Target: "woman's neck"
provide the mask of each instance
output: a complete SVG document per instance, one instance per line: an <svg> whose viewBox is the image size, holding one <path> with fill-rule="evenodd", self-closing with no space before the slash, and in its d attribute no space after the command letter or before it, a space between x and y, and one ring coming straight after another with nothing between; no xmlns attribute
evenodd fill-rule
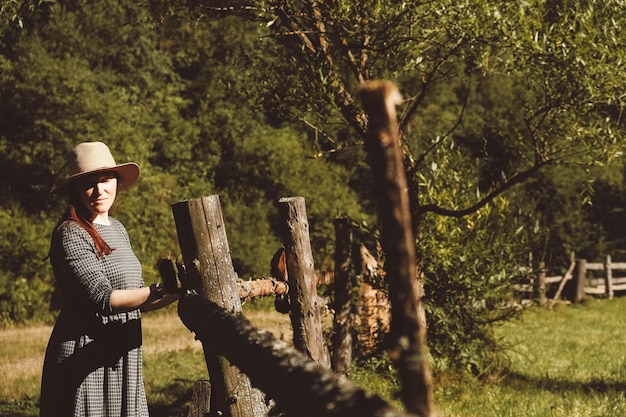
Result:
<svg viewBox="0 0 626 417"><path fill-rule="evenodd" d="M95 218L92 219L92 223L96 224L107 225L111 225L110 220L108 216L108 213L100 213L102 214L98 214Z"/></svg>

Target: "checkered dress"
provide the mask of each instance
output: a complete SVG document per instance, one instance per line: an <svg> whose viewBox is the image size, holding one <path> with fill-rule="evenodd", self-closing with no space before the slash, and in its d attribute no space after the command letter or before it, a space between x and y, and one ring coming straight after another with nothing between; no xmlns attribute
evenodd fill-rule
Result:
<svg viewBox="0 0 626 417"><path fill-rule="evenodd" d="M139 417L149 416L142 376L142 355L141 316L139 309L113 315L110 304L110 296L113 289L133 289L143 286L141 265L132 250L126 230L119 221L111 218L111 225L95 225L96 229L113 250L112 254L106 256L101 259L97 258L95 245L88 233L74 222L68 221L61 225L53 234L50 257L55 277L64 299L64 304L53 330L46 353L43 370L40 406L40 417L57 416Z"/></svg>

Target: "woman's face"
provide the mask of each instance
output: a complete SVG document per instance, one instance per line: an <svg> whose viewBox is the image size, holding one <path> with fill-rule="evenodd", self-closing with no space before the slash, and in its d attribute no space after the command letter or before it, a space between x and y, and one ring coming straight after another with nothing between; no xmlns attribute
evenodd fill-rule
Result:
<svg viewBox="0 0 626 417"><path fill-rule="evenodd" d="M76 181L76 185L79 197L82 203L88 210L91 213L92 221L102 215L107 215L115 201L117 193L117 187L118 183L117 176L114 172L106 172L90 175Z"/></svg>

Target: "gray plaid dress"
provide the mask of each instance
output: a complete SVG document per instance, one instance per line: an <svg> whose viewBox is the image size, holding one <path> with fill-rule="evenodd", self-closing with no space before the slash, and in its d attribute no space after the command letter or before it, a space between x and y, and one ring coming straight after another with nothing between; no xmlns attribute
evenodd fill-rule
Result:
<svg viewBox="0 0 626 417"><path fill-rule="evenodd" d="M126 230L119 221L110 217L111 225L95 225L96 229L113 250L111 254L98 260L94 242L86 231L74 222L66 221L53 234L51 246L50 259L64 302L48 344L43 369L40 406L40 417L57 416L139 417L149 416L142 376L142 343L140 310L112 314L110 303L110 296L113 289L132 289L144 286L141 265L132 250Z"/></svg>

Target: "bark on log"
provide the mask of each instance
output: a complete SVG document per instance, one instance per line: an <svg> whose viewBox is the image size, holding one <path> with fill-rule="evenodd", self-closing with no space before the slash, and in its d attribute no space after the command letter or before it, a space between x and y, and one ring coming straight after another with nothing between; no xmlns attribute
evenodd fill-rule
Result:
<svg viewBox="0 0 626 417"><path fill-rule="evenodd" d="M185 277L191 289L195 290L202 297L215 303L223 308L240 313L242 309L236 284L237 276L233 267L218 195L183 201L172 205L181 250L185 267ZM225 357L212 350L212 345L205 340L203 347L211 382L211 415L222 415L232 417L263 417L266 413L263 394L252 387L248 377L230 364Z"/></svg>
<svg viewBox="0 0 626 417"><path fill-rule="evenodd" d="M356 279L359 290L353 322L353 326L355 337L354 351L357 355L365 357L375 355L380 351L386 336L390 332L391 318L391 309L388 285L385 278L384 263L384 257L382 253L382 248L377 248L377 256L372 255L365 245L361 244L359 248L359 263L360 267Z"/></svg>
<svg viewBox="0 0 626 417"><path fill-rule="evenodd" d="M315 282L315 271L309 236L308 223L304 198L300 197L280 198L279 203L280 216L285 222L283 228L283 241L289 286L290 314L293 330L293 341L295 348L299 350L326 367L330 367L330 356L323 337L320 309Z"/></svg>
<svg viewBox="0 0 626 417"><path fill-rule="evenodd" d="M275 400L281 411L290 416L309 417L416 417L413 415L396 410L378 396L367 392L356 386L344 376L335 374L324 366L284 342L275 338L271 332L258 330L240 313L225 310L216 304L197 295L188 295L180 299L178 306L178 313L185 326L195 333L197 338L227 359L248 375L253 384Z"/></svg>
<svg viewBox="0 0 626 417"><path fill-rule="evenodd" d="M288 294L288 283L274 278L262 278L247 281L237 278L236 283L239 297L242 302L252 298L266 296L280 296ZM181 293L190 287L183 274L178 273L181 266L184 270L184 265L178 265L172 260L168 258L158 260L158 269L165 286L165 290L169 293Z"/></svg>
<svg viewBox="0 0 626 417"><path fill-rule="evenodd" d="M423 417L429 417L434 415L431 375L426 344L425 314L422 302L423 290L419 277L415 249L416 239L413 235L408 193L395 109L401 98L396 86L389 81L371 81L361 84L359 93L364 110L368 117L368 133L365 139L368 162L372 170L378 213L382 226L381 244L386 256L385 266L392 309L392 323L390 338L393 345L390 354L398 369L401 385L401 396L407 410Z"/></svg>
<svg viewBox="0 0 626 417"><path fill-rule="evenodd" d="M390 330L390 323L391 309L388 291L382 288L373 286L365 280L363 276L359 276L359 290L353 322L354 333L356 337L354 348L356 354L362 357L366 357L376 355L380 350L384 339Z"/></svg>
<svg viewBox="0 0 626 417"><path fill-rule="evenodd" d="M263 279L258 279L246 281L241 279L237 280L237 286L240 300L243 301L257 297L270 296L279 296L288 294L289 287L286 282L276 280L272 278L261 278Z"/></svg>

